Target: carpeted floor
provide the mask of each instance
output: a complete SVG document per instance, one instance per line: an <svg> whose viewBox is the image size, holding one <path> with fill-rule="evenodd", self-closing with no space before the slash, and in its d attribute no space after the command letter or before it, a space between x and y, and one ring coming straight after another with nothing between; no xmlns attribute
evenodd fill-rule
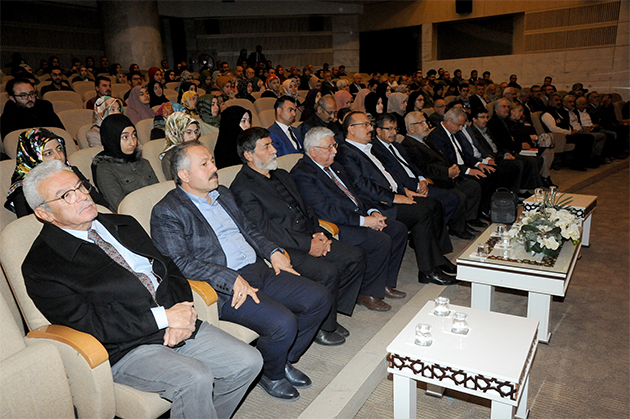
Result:
<svg viewBox="0 0 630 419"><path fill-rule="evenodd" d="M590 248L584 248L565 297L553 299L550 325L553 335L549 345L539 345L530 376L529 402L530 418L590 418L613 419L630 417L629 396L630 325L629 318L629 219L628 168L582 189L578 193L598 195L598 204L593 220ZM442 399L426 396L423 391L424 385L420 383L418 398L418 418L490 418L490 403L486 400L448 391ZM389 376L376 389L355 417L359 419L392 417L392 382ZM522 316L526 314L526 297L524 293L498 289L494 297L497 311ZM446 288L442 295L449 297L453 304L470 306L470 285L463 284Z"/></svg>

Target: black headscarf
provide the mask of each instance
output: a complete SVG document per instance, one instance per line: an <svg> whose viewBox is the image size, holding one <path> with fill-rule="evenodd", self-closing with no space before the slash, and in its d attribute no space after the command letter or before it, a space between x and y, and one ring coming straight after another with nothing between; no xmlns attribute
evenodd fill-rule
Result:
<svg viewBox="0 0 630 419"><path fill-rule="evenodd" d="M406 108L405 115L413 111L415 111L415 103L418 97L422 95L422 92L418 90L419 91L415 91L410 94L407 102L407 106Z"/></svg>
<svg viewBox="0 0 630 419"><path fill-rule="evenodd" d="M315 112L314 108L316 104L315 101L318 93L321 93L321 90L317 89L311 89L308 93L305 99L304 105L304 109L301 116L300 120L305 121L311 117Z"/></svg>
<svg viewBox="0 0 630 419"><path fill-rule="evenodd" d="M221 120L220 129L215 149L215 163L218 169L243 163L237 153L237 137L243 130L239 125L242 118L247 112L251 121L252 115L250 111L240 106L232 106L221 112Z"/></svg>
<svg viewBox="0 0 630 419"><path fill-rule="evenodd" d="M368 113L374 117L375 119L378 114L376 111L376 106L379 99L380 98L377 93L371 92L365 96L365 98L364 103L367 114ZM385 104L383 108L383 114L385 111Z"/></svg>
<svg viewBox="0 0 630 419"><path fill-rule="evenodd" d="M197 85L193 82L185 82L180 85L180 87L179 92L177 100L177 103L181 103L181 101L182 97L185 92L190 90L191 85Z"/></svg>
<svg viewBox="0 0 630 419"><path fill-rule="evenodd" d="M139 158L138 153L128 155L124 153L121 148L121 135L124 129L128 127L135 127L134 125L128 117L122 114L113 114L104 119L100 129L101 138L101 142L104 148L102 154L121 159L130 162L136 161Z"/></svg>
<svg viewBox="0 0 630 419"><path fill-rule="evenodd" d="M156 81L152 81L148 84L147 88L150 98L150 102L149 106L152 107L165 103L170 101L164 96L164 93L162 93L162 96L157 96L154 91L154 86L157 84L162 84ZM164 86L161 87L164 89Z"/></svg>
<svg viewBox="0 0 630 419"><path fill-rule="evenodd" d="M377 95L382 99L384 108L383 108L385 113L388 108L388 98L386 93L387 87L389 87L388 83L384 82L378 85L376 92Z"/></svg>

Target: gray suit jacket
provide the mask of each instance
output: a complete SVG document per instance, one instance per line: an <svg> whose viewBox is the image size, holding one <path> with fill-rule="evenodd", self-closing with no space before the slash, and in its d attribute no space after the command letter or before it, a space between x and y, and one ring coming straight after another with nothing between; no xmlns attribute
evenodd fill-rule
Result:
<svg viewBox="0 0 630 419"><path fill-rule="evenodd" d="M172 259L187 279L207 281L217 291L219 298L219 308L230 299L234 283L239 273L227 267L227 260L216 234L196 206L181 188L177 187L169 192L152 210L151 219L151 235L154 243L158 250ZM228 213L237 225L242 235L254 249L259 257L269 259L273 251L279 247L267 239L255 225L247 219L238 207L229 189L219 185L218 189L219 195L217 201Z"/></svg>

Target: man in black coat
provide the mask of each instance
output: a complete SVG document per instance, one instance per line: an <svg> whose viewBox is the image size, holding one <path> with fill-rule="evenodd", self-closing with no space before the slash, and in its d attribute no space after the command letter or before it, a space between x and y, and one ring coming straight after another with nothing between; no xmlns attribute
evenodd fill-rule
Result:
<svg viewBox="0 0 630 419"><path fill-rule="evenodd" d="M278 169L276 154L269 131L263 128L253 127L240 134L237 141L237 151L244 164L230 186L237 203L246 216L260 228L265 236L288 251L294 269L302 275L322 284L328 288L333 298L333 305L330 313L322 325L315 338L316 343L324 345L336 345L344 343L348 332L337 323L337 312L352 315L365 270L366 263L364 251L337 240L331 240L330 234L320 226L317 218L310 207L306 205L294 180L284 169Z"/></svg>
<svg viewBox="0 0 630 419"><path fill-rule="evenodd" d="M186 279L172 261L157 250L147 234L136 220L128 216L98 213L85 185L72 171L58 160L43 163L32 170L24 183L24 190L30 205L44 225L23 263L22 268L26 289L36 306L51 323L64 325L92 335L102 344L108 352L114 381L144 391L156 393L172 402L170 414L174 417L230 417L262 367L262 358L254 348L213 326L197 319L191 288Z"/></svg>
<svg viewBox="0 0 630 419"><path fill-rule="evenodd" d="M65 129L60 119L55 113L51 102L37 98L37 93L33 84L28 79L12 79L7 84L6 89L10 99L6 104L0 120L0 127L2 140L10 132L20 129L26 129L36 127L56 127Z"/></svg>
<svg viewBox="0 0 630 419"><path fill-rule="evenodd" d="M323 96L315 105L315 113L298 127L302 137L305 137L309 130L315 127L324 127L329 129L334 132L334 137L338 144L339 143L343 142L343 133L339 125L335 120L337 112L337 105L335 99L331 96Z"/></svg>

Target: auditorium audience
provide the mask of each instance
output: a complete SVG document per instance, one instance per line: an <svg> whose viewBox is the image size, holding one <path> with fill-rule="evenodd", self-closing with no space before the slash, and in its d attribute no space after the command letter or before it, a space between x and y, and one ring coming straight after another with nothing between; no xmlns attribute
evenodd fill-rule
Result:
<svg viewBox="0 0 630 419"><path fill-rule="evenodd" d="M148 90L146 87L137 86L132 89L127 102L127 116L134 125L144 119L150 118L154 118L156 114L150 107L150 98Z"/></svg>
<svg viewBox="0 0 630 419"><path fill-rule="evenodd" d="M122 113L123 109L122 100L108 96L103 96L96 101L93 114L93 123L91 128L86 133L86 138L90 147L101 146L100 128L104 119L109 115Z"/></svg>
<svg viewBox="0 0 630 419"><path fill-rule="evenodd" d="M50 74L52 83L48 85L41 88L41 92L42 98L47 92L58 91L74 91L69 84L64 78L62 70L58 68L52 69Z"/></svg>
<svg viewBox="0 0 630 419"><path fill-rule="evenodd" d="M200 136L200 130L199 123L188 114L181 112L174 112L167 118L165 126L165 146L164 150L159 156L163 173L167 180L173 180L173 176L171 172L171 157L173 149L178 145L186 142L197 141Z"/></svg>

